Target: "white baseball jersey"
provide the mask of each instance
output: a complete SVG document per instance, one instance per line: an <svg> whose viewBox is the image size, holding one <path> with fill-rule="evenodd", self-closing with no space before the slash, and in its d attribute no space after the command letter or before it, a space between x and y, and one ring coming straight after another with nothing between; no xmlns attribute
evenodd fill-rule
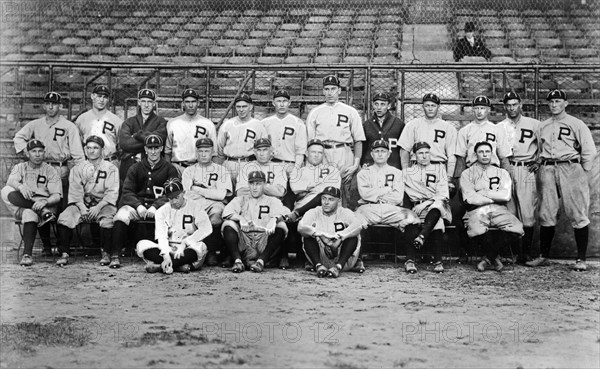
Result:
<svg viewBox="0 0 600 369"><path fill-rule="evenodd" d="M432 165L424 166L417 164L403 171L403 178L405 185L404 190L409 197L414 202L418 202L426 200L438 200L445 201L449 199L448 181L445 169L437 165Z"/></svg>
<svg viewBox="0 0 600 369"><path fill-rule="evenodd" d="M257 198L250 196L244 195L235 197L230 203L226 205L223 214L223 219L227 219L234 214L239 215L248 221L252 221L255 226L266 228L271 218L276 218L281 217L285 214L289 213L289 209L286 208L279 199L269 196L263 195Z"/></svg>
<svg viewBox="0 0 600 369"><path fill-rule="evenodd" d="M116 206L119 193L119 176L118 168L110 162L104 160L100 160L97 166L87 160L78 164L71 169L69 176L68 204L85 204L86 206L93 205L102 200L106 201L111 205Z"/></svg>
<svg viewBox="0 0 600 369"><path fill-rule="evenodd" d="M54 168L47 163L43 163L37 168L32 167L30 162L17 163L13 168L7 180L6 184L18 190L19 185L23 184L30 190L32 191L34 200L38 198L47 198L54 194L59 194L62 198L62 188L61 179Z"/></svg>
<svg viewBox="0 0 600 369"><path fill-rule="evenodd" d="M477 192L484 190L495 191L507 191L509 201L512 188L512 179L507 171L492 165L485 167L479 164L475 164L463 171L460 178L460 186L463 196L464 202L471 204L490 198Z"/></svg>
<svg viewBox="0 0 600 369"><path fill-rule="evenodd" d="M299 222L298 229L304 229L306 230L311 228L315 231L331 234L339 233L344 235L357 229L362 228L362 223L352 210L339 206L335 212L331 214L325 214L320 205L315 208L311 209L306 212ZM360 244L360 234L359 237L359 246Z"/></svg>
<svg viewBox="0 0 600 369"><path fill-rule="evenodd" d="M308 162L305 166L300 168L299 172L293 173L289 180L290 187L295 194L306 192L306 194L295 202L295 208L299 208L307 203L322 192L325 187L332 186L338 188L341 186L341 175L339 170L335 165L325 164L313 165ZM310 190L308 186L312 186Z"/></svg>
<svg viewBox="0 0 600 369"><path fill-rule="evenodd" d="M196 148L195 143L197 139L205 137L210 138L214 144L214 155L217 155L217 137L215 125L212 121L198 114L190 119L188 115L184 114L167 121L167 133L164 154L171 154L171 162L196 162Z"/></svg>
<svg viewBox="0 0 600 369"><path fill-rule="evenodd" d="M13 140L17 154L25 150L29 140L34 139L42 141L46 148L46 161L53 161L60 162L72 159L76 162L80 162L85 160L81 139L77 128L74 123L70 122L61 116L55 124L49 125L46 117L39 118L28 123L20 130L16 133Z"/></svg>
<svg viewBox="0 0 600 369"><path fill-rule="evenodd" d="M266 118L262 120L264 126L267 134L271 141L273 149L273 158L284 161L295 162L296 155L305 155L307 144L307 135L306 126L301 119L291 114L287 114L282 120L275 115Z"/></svg>
<svg viewBox="0 0 600 369"><path fill-rule="evenodd" d="M411 153L411 160L415 160L415 156L412 152L413 147L416 142L427 142L431 147L430 152L432 161L447 162L455 153L457 136L457 132L453 125L441 119L437 118L431 120L421 117L412 120L408 122L399 138L398 145L404 150Z"/></svg>
<svg viewBox="0 0 600 369"><path fill-rule="evenodd" d="M504 129L506 139L511 148L512 148L513 160L522 162L533 161L537 159L538 145L538 138L540 122L535 119L527 117L521 115L516 123L509 118L508 118L498 123L498 126Z"/></svg>
<svg viewBox="0 0 600 369"><path fill-rule="evenodd" d="M165 246L171 246L171 251L175 251L177 245L182 243L184 239L190 244L198 243L212 233L212 226L208 217L201 204L188 200L182 208L174 209L169 202L158 209L155 214L155 237L161 249L165 248Z"/></svg>
<svg viewBox="0 0 600 369"><path fill-rule="evenodd" d="M233 158L248 157L254 154L253 148L255 140L259 138L266 138L267 134L263 124L258 120L252 117L248 122L242 123L237 115L236 117L226 120L219 129L217 143L218 157L231 157Z"/></svg>
<svg viewBox="0 0 600 369"><path fill-rule="evenodd" d="M385 197L385 202L394 205L401 205L403 200L404 192L404 184L402 171L387 164L381 167L376 164L362 169L361 169L357 176L357 181L358 191L361 198L358 202L361 204L376 203L380 202L380 196Z"/></svg>
<svg viewBox="0 0 600 369"><path fill-rule="evenodd" d="M118 150L118 139L123 120L113 113L106 109L101 114L97 114L92 108L81 115L76 119L75 124L80 132L82 142L84 143L87 138L92 135L95 135L103 138L105 144L104 149L104 154L106 158L115 155Z"/></svg>
<svg viewBox="0 0 600 369"><path fill-rule="evenodd" d="M488 121L485 121L481 123L473 122L460 129L458 133L455 155L465 158L467 166L470 166L477 161L474 149L476 143L486 141L492 145L492 164L499 165L502 158L506 158L512 155L512 151L505 137L505 133L504 129Z"/></svg>
<svg viewBox="0 0 600 369"><path fill-rule="evenodd" d="M209 190L226 191L226 196L231 196L233 192L231 178L226 168L218 164L210 163L207 165L202 165L197 163L184 169L182 176L182 183L185 190L194 194L195 190L194 187L200 187Z"/></svg>
<svg viewBox="0 0 600 369"><path fill-rule="evenodd" d="M350 106L338 101L332 105L325 103L313 108L308 115L306 123L308 140L315 139L339 143L353 144L356 141L366 141L361 118L357 110Z"/></svg>
<svg viewBox="0 0 600 369"><path fill-rule="evenodd" d="M236 195L239 196L242 194L249 194L249 188L248 177L251 172L256 171L261 171L266 175L265 194L269 195L270 192L268 188L270 186L274 186L284 193L287 187L288 178L284 164L269 162L265 164L261 164L256 161L252 161L242 166L239 174L238 175L238 181L236 185Z"/></svg>

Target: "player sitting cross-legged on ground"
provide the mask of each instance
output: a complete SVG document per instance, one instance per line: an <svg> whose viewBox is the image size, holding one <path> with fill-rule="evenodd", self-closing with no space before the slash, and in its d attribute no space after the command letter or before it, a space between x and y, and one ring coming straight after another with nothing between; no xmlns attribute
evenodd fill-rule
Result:
<svg viewBox="0 0 600 369"><path fill-rule="evenodd" d="M185 195L183 184L179 178L170 178L164 185L164 193L169 202L158 209L155 215L155 238L157 242L149 240L142 240L137 243L136 249L138 256L146 262L145 270L149 273L162 272L166 274L171 274L175 271L185 273L201 268L207 253L207 248L203 241L211 233L212 229L208 216L200 203L188 200Z"/></svg>
<svg viewBox="0 0 600 369"><path fill-rule="evenodd" d="M103 159L104 140L100 137L92 135L87 138L84 148L88 159L76 166L70 171L69 180L68 207L59 215L57 228L62 256L55 263L60 266L68 264L71 240L75 227L83 222L99 223L100 229L103 264L108 259L108 253L112 248L113 244L112 239L113 218L116 212L116 207L119 190L119 181L118 168L113 164Z"/></svg>
<svg viewBox="0 0 600 369"><path fill-rule="evenodd" d="M6 186L2 189L1 194L2 199L12 214L21 221L23 238L24 252L20 265L29 266L33 264L32 253L36 234L38 230L43 244L43 257L52 255L50 240L50 222L56 219L57 206L61 200L62 194L61 180L56 170L44 162L45 154L45 146L41 141L33 139L27 143L27 151L28 161L14 166L7 180Z"/></svg>
<svg viewBox="0 0 600 369"><path fill-rule="evenodd" d="M290 210L285 208L279 199L264 194L266 175L261 171L253 171L248 175L249 189L249 195L236 196L225 208L223 212L223 223L222 230L225 243L230 256L235 261L231 271L238 273L244 271L247 265L253 272L262 272L265 266L272 267L279 265L280 253L280 248L287 234L287 225L280 219Z"/></svg>
<svg viewBox="0 0 600 369"><path fill-rule="evenodd" d="M467 212L463 218L468 237L476 240L481 247L485 255L477 267L478 271L483 271L494 262L496 271L502 270L503 266L498 257L500 248L523 236L524 232L522 223L509 211L506 205L511 200L512 186L512 181L508 172L491 164L493 147L488 141L482 141L474 145L474 149L476 154L477 162L461 173L460 186ZM494 235L488 230L493 227L500 230L501 234Z"/></svg>
<svg viewBox="0 0 600 369"><path fill-rule="evenodd" d="M416 261L416 250L422 247L427 242L433 247L434 261L434 272L440 273L444 271L441 254L444 228L444 220L451 222L452 218L448 202L449 198L449 189L446 169L442 166L431 164L430 144L423 142L416 142L412 150L416 157L416 164L407 169L403 170L404 182L404 189L413 206L412 211L424 221L422 227L415 225L406 226L406 238L409 242L407 246L407 259ZM406 262L406 271L413 274L417 271L415 264Z"/></svg>
<svg viewBox="0 0 600 369"><path fill-rule="evenodd" d="M314 265L318 278L326 277L337 278L342 271L347 271L355 268L360 252L360 233L362 229L362 222L352 211L341 206L341 192L339 188L328 186L321 193L321 205L308 211L299 222L298 231L303 237L304 250L308 259Z"/></svg>

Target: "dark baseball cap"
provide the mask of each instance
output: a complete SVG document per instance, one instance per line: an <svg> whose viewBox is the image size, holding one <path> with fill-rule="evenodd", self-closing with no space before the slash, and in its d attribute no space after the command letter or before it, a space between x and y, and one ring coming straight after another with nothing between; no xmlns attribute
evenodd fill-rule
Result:
<svg viewBox="0 0 600 369"><path fill-rule="evenodd" d="M234 99L234 104L239 102L242 101L252 104L253 103L252 99L250 95L246 93L242 93Z"/></svg>
<svg viewBox="0 0 600 369"><path fill-rule="evenodd" d="M327 186L321 193L321 195L329 195L337 198L341 198L341 190L338 188L331 186Z"/></svg>
<svg viewBox="0 0 600 369"><path fill-rule="evenodd" d="M267 138L260 138L254 141L254 149L266 147L271 147L272 145L271 141Z"/></svg>
<svg viewBox="0 0 600 369"><path fill-rule="evenodd" d="M48 92L44 97L44 102L48 102L58 104L60 104L62 99L61 95L55 92Z"/></svg>
<svg viewBox="0 0 600 369"><path fill-rule="evenodd" d="M182 100L183 100L188 97L191 97L197 99L195 100L199 100L200 96L199 95L194 89L189 88L185 90L184 91L182 94Z"/></svg>
<svg viewBox="0 0 600 369"><path fill-rule="evenodd" d="M378 92L373 96L372 101L384 101L389 103L390 101L390 97L388 93L382 92Z"/></svg>
<svg viewBox="0 0 600 369"><path fill-rule="evenodd" d="M506 104L507 102L507 101L515 99L519 101L521 101L521 99L519 95L515 92L511 91L505 94L503 98L503 103Z"/></svg>
<svg viewBox="0 0 600 369"><path fill-rule="evenodd" d="M30 151L36 148L40 148L45 149L45 146L43 142L39 140L35 139L33 139L27 142L27 151Z"/></svg>
<svg viewBox="0 0 600 369"><path fill-rule="evenodd" d="M88 137L85 142L86 145L91 142L98 144L100 147L104 148L105 144L104 139L96 135L92 135Z"/></svg>
<svg viewBox="0 0 600 369"><path fill-rule="evenodd" d="M156 99L156 95L155 92L149 89L143 89L138 92L138 99L147 98L154 100Z"/></svg>
<svg viewBox="0 0 600 369"><path fill-rule="evenodd" d="M489 98L485 96L481 95L476 97L475 97L472 102L472 106L484 106L489 107L491 106L491 102Z"/></svg>
<svg viewBox="0 0 600 369"><path fill-rule="evenodd" d="M277 91L276 91L273 97L273 99L280 97L283 97L289 100L290 98L290 96L286 89L282 89Z"/></svg>
<svg viewBox="0 0 600 369"><path fill-rule="evenodd" d="M323 78L323 87L330 85L340 86L340 80L334 75L329 75Z"/></svg>
<svg viewBox="0 0 600 369"><path fill-rule="evenodd" d="M204 137L197 139L195 144L196 148L203 148L201 147L208 148L212 148L214 147L214 143L213 142L210 138Z"/></svg>
<svg viewBox="0 0 600 369"><path fill-rule="evenodd" d="M479 141L481 142L477 142L474 147L474 152L476 152L480 146L488 145L486 146L488 146L493 150L492 144L490 142L486 141Z"/></svg>
<svg viewBox="0 0 600 369"><path fill-rule="evenodd" d="M439 97L436 95L432 93L428 93L423 96L422 101L424 103L428 101L432 102L438 105L440 105L441 102Z"/></svg>
<svg viewBox="0 0 600 369"><path fill-rule="evenodd" d="M95 86L92 93L97 95L101 95L110 96L110 91L106 85L99 85Z"/></svg>
<svg viewBox="0 0 600 369"><path fill-rule="evenodd" d="M413 146L413 150L411 150L415 153L419 150L423 148L427 148L430 149L431 147L427 142L421 141L420 142L416 142Z"/></svg>
<svg viewBox="0 0 600 369"><path fill-rule="evenodd" d="M265 174L261 171L251 171L248 177L248 181L249 183L258 182L266 182L266 178Z"/></svg>
<svg viewBox="0 0 600 369"><path fill-rule="evenodd" d="M567 95L565 91L564 90L560 90L556 89L548 93L546 100L559 99L567 100Z"/></svg>
<svg viewBox="0 0 600 369"><path fill-rule="evenodd" d="M308 141L307 148L313 145L319 145L323 147L325 147L324 143L319 139L312 139Z"/></svg>
<svg viewBox="0 0 600 369"><path fill-rule="evenodd" d="M160 136L153 134L148 136L147 136L144 141L144 146L149 147L162 147L164 144L163 140Z"/></svg>
<svg viewBox="0 0 600 369"><path fill-rule="evenodd" d="M371 146L371 150L374 150L378 148L382 148L389 149L389 145L387 141L382 139L381 139L373 142Z"/></svg>
<svg viewBox="0 0 600 369"><path fill-rule="evenodd" d="M163 187L164 189L164 193L167 197L171 199L176 197L177 196L184 190L183 185L180 178L170 178L165 182Z"/></svg>

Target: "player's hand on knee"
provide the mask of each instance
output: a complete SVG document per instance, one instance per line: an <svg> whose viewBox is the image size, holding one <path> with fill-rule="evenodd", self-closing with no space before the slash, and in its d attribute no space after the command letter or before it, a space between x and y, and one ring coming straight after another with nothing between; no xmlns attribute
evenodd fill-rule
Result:
<svg viewBox="0 0 600 369"><path fill-rule="evenodd" d="M87 214L88 220L95 220L98 216L101 210L102 209L98 206L94 206L90 208Z"/></svg>
<svg viewBox="0 0 600 369"><path fill-rule="evenodd" d="M152 206L148 208L146 213L145 216L146 218L150 219L154 219L156 210L157 209L153 206Z"/></svg>
<svg viewBox="0 0 600 369"><path fill-rule="evenodd" d="M177 249L174 253L173 257L174 259L178 259L182 257L184 255L185 245L187 244L183 243L177 248Z"/></svg>
<svg viewBox="0 0 600 369"><path fill-rule="evenodd" d="M48 203L46 200L42 199L35 202L32 206L32 210L36 211L37 212L41 211Z"/></svg>
<svg viewBox="0 0 600 369"><path fill-rule="evenodd" d="M136 210L137 210L138 215L143 219L147 218L146 217L147 210L145 206L141 205L139 205Z"/></svg>
<svg viewBox="0 0 600 369"><path fill-rule="evenodd" d="M22 185L19 186L19 191L23 196L25 199L30 200L32 199L33 193L28 187L22 184Z"/></svg>

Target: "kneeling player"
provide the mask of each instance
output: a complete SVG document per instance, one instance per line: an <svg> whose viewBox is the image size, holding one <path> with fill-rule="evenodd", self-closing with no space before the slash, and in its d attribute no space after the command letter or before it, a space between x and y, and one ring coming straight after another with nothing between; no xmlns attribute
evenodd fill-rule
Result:
<svg viewBox="0 0 600 369"><path fill-rule="evenodd" d="M244 271L247 265L253 272L262 272L265 266L278 266L281 246L286 236L287 228L282 220L283 216L289 209L285 208L279 199L264 194L266 175L261 171L253 171L248 176L249 190L250 194L235 197L225 208L223 212L223 235L227 249L234 262L232 271L236 273Z"/></svg>
<svg viewBox="0 0 600 369"><path fill-rule="evenodd" d="M321 205L306 212L298 225L298 232L303 236L304 250L307 257L315 268L318 278L326 277L337 278L342 271L347 271L356 267L360 250L360 233L362 229L362 224L352 211L341 206L341 190L331 186L325 188L321 195Z"/></svg>
<svg viewBox="0 0 600 369"><path fill-rule="evenodd" d="M200 269L207 253L207 248L203 241L212 231L210 220L200 204L186 199L184 190L180 178L171 178L164 185L164 192L170 202L157 209L155 216L155 237L158 243L148 240L140 240L136 247L137 254L146 262L145 270L149 273L155 273L161 271L166 274L171 274L175 271L184 273Z"/></svg>

